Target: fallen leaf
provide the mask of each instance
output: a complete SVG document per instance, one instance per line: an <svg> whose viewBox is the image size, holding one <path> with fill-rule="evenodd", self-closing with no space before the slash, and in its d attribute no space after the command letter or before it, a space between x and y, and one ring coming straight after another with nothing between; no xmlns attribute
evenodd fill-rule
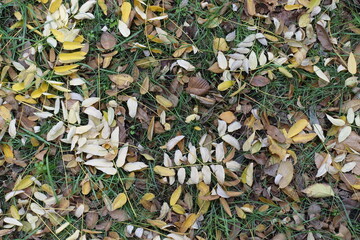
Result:
<svg viewBox="0 0 360 240"><path fill-rule="evenodd" d="M321 198L330 197L335 195L333 190L331 186L327 184L322 184L318 183L310 186L303 190L301 191L304 192L308 197L317 198Z"/></svg>
<svg viewBox="0 0 360 240"><path fill-rule="evenodd" d="M266 77L258 75L254 77L250 80L250 84L257 87L261 87L265 86L270 83L270 80Z"/></svg>

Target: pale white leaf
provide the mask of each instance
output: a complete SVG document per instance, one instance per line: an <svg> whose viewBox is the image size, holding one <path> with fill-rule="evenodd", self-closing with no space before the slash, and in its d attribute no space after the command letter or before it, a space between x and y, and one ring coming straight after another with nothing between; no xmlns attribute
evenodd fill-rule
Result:
<svg viewBox="0 0 360 240"><path fill-rule="evenodd" d="M351 124L354 122L355 118L355 114L353 108L349 108L347 112L347 121L350 125Z"/></svg>
<svg viewBox="0 0 360 240"><path fill-rule="evenodd" d="M85 13L89 11L96 3L96 0L89 0L86 2L80 7L79 12L80 13Z"/></svg>
<svg viewBox="0 0 360 240"><path fill-rule="evenodd" d="M215 151L215 156L216 162L220 162L224 159L225 155L223 142L222 142L218 144L216 144Z"/></svg>
<svg viewBox="0 0 360 240"><path fill-rule="evenodd" d="M184 139L185 136L181 135L179 136L177 136L169 140L166 145L168 151L172 150L182 139Z"/></svg>
<svg viewBox="0 0 360 240"><path fill-rule="evenodd" d="M98 97L91 97L89 98L88 98L82 101L82 102L81 106L84 107L89 107L94 104L100 101L100 98Z"/></svg>
<svg viewBox="0 0 360 240"><path fill-rule="evenodd" d="M220 51L219 51L217 56L217 60L218 64L221 69L226 70L228 66L228 63L226 58L224 54Z"/></svg>
<svg viewBox="0 0 360 240"><path fill-rule="evenodd" d="M338 126L343 126L345 125L345 121L341 119L336 119L327 114L326 115L328 119L333 125Z"/></svg>
<svg viewBox="0 0 360 240"><path fill-rule="evenodd" d="M350 126L346 126L342 128L339 133L338 138L338 142L340 143L347 139L347 137L349 137L351 133L352 130Z"/></svg>
<svg viewBox="0 0 360 240"><path fill-rule="evenodd" d="M94 155L99 156L104 156L108 154L108 151L103 147L98 145L92 144L88 144L78 149L79 152L83 152Z"/></svg>
<svg viewBox="0 0 360 240"><path fill-rule="evenodd" d="M46 213L45 210L36 203L31 203L30 205L30 209L35 213L39 215L44 215Z"/></svg>
<svg viewBox="0 0 360 240"><path fill-rule="evenodd" d="M249 66L250 70L252 70L256 69L258 65L256 53L253 51L252 50L249 56Z"/></svg>
<svg viewBox="0 0 360 240"><path fill-rule="evenodd" d="M54 48L56 48L57 44L57 41L52 37L48 37L46 40L49 45Z"/></svg>
<svg viewBox="0 0 360 240"><path fill-rule="evenodd" d="M9 124L8 132L11 138L15 138L17 132L16 129L16 119L12 119Z"/></svg>
<svg viewBox="0 0 360 240"><path fill-rule="evenodd" d="M90 116L94 117L98 119L101 119L102 118L102 114L101 111L100 111L94 107L92 106L88 107L84 110L84 114L85 113Z"/></svg>
<svg viewBox="0 0 360 240"><path fill-rule="evenodd" d="M222 120L218 120L218 125L217 130L220 137L224 135L225 135L227 127L227 126L226 122Z"/></svg>
<svg viewBox="0 0 360 240"><path fill-rule="evenodd" d="M223 136L222 135L222 140L223 140L227 143L235 148L235 149L240 150L240 144L238 140L232 136L228 134L227 134Z"/></svg>
<svg viewBox="0 0 360 240"><path fill-rule="evenodd" d="M128 151L128 145L127 143L119 150L118 155L118 157L116 162L116 166L119 167L120 167L124 166L126 159Z"/></svg>
<svg viewBox="0 0 360 240"><path fill-rule="evenodd" d="M212 161L211 154L209 149L205 147L200 147L200 150L201 158L204 163L209 162L211 162Z"/></svg>
<svg viewBox="0 0 360 240"><path fill-rule="evenodd" d="M327 82L330 82L330 80L320 68L314 65L314 67L313 67L316 74L319 78Z"/></svg>
<svg viewBox="0 0 360 240"><path fill-rule="evenodd" d="M65 239L68 240L76 240L78 238L80 234L80 230L76 230L72 235Z"/></svg>
<svg viewBox="0 0 360 240"><path fill-rule="evenodd" d="M349 172L353 170L357 163L358 162L353 161L355 162L350 162L345 164L341 169L341 172L345 172L343 173Z"/></svg>
<svg viewBox="0 0 360 240"><path fill-rule="evenodd" d="M177 60L178 65L185 69L185 70L190 71L194 71L195 69L195 67L187 61L182 59L178 59L180 60Z"/></svg>
<svg viewBox="0 0 360 240"><path fill-rule="evenodd" d="M87 161L83 164L90 166L99 167L112 167L113 165L113 163L112 162L105 159L92 159Z"/></svg>
<svg viewBox="0 0 360 240"><path fill-rule="evenodd" d="M127 37L130 36L131 32L127 25L127 24L120 20L118 20L118 28L120 32L123 37Z"/></svg>
<svg viewBox="0 0 360 240"><path fill-rule="evenodd" d="M134 97L130 97L127 102L127 104L129 111L129 115L132 119L133 118L136 116L138 105L137 99Z"/></svg>
<svg viewBox="0 0 360 240"><path fill-rule="evenodd" d="M320 126L322 125L317 124L313 124L313 129L314 131L322 142L326 141L325 140L325 138L322 127Z"/></svg>
<svg viewBox="0 0 360 240"><path fill-rule="evenodd" d="M35 115L40 118L45 119L53 116L53 114L49 112L44 111L42 112L34 112L34 116Z"/></svg>
<svg viewBox="0 0 360 240"><path fill-rule="evenodd" d="M142 162L130 162L132 163L128 163L124 165L123 169L128 172L139 171L144 169L148 167L149 166Z"/></svg>
<svg viewBox="0 0 360 240"><path fill-rule="evenodd" d="M212 165L210 166L212 170L215 175L218 182L218 183L223 184L225 180L225 171L223 167L224 166L218 165Z"/></svg>
<svg viewBox="0 0 360 240"><path fill-rule="evenodd" d="M46 141L50 141L54 140L65 132L65 130L64 123L61 121L56 124L56 125L51 128L47 135Z"/></svg>
<svg viewBox="0 0 360 240"><path fill-rule="evenodd" d="M180 168L177 173L178 180L180 184L183 184L185 180L186 174L186 172L184 168Z"/></svg>
<svg viewBox="0 0 360 240"><path fill-rule="evenodd" d="M205 165L204 167L203 165L201 172L202 170L203 180L205 184L210 185L211 181L211 172L210 167Z"/></svg>
<svg viewBox="0 0 360 240"><path fill-rule="evenodd" d="M240 129L242 126L240 122L239 121L235 121L229 125L227 129L229 133L230 132L233 132Z"/></svg>
<svg viewBox="0 0 360 240"><path fill-rule="evenodd" d="M217 196L218 195L223 198L230 198L230 197L220 185L218 183L217 187L217 191L216 189Z"/></svg>
<svg viewBox="0 0 360 240"><path fill-rule="evenodd" d="M236 36L236 31L232 31L234 32L230 32L230 33L226 35L225 40L228 42L230 42L234 40Z"/></svg>
<svg viewBox="0 0 360 240"><path fill-rule="evenodd" d="M19 226L20 226L20 227L24 225L19 221L14 218L10 217L5 217L3 220L4 222L12 225Z"/></svg>

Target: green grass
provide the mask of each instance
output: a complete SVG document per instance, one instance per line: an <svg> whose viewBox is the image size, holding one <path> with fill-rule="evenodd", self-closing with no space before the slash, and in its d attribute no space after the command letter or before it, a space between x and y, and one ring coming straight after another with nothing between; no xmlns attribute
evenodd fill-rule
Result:
<svg viewBox="0 0 360 240"><path fill-rule="evenodd" d="M110 229L126 239L124 228L130 224L137 227L154 228L145 220L158 218L160 211L152 212L144 209L139 203L144 193L155 193L158 206L169 201L171 194L177 185L165 186L161 184L157 175L153 171L154 165L162 165L164 151L160 147L179 133L186 136L185 150L189 142L196 145L203 134L210 131L217 132L214 122L223 111L233 110L239 102L250 101L254 108L258 108L260 113L265 112L269 115L271 124L291 125L286 115L292 112L302 112L309 116L310 108L326 103L317 111L324 114L330 107L338 106L351 96L351 89L344 87L344 80L352 75L344 72L337 73L336 66L331 64L324 68L332 77L331 84L319 88L317 76L304 70L296 69L291 70L295 78L289 79L277 71L275 65L267 64L256 73L266 70L273 70L276 78L267 86L260 88L248 86L247 91L236 96L231 100L234 104L223 104L229 101L231 92L236 90L236 86L228 93L223 95L224 102L219 101L206 112L200 112L203 120L185 123L186 116L192 114L195 105L202 105L199 101L189 96L185 91L172 93L180 99L178 105L166 113L172 124L172 129L162 134L156 134L151 142L146 138L146 124L133 120L126 116L125 128L135 150L140 143L156 160L147 162L149 169L136 176L134 184L126 192L131 202L122 208L129 216L129 220L122 222L114 221ZM112 89L108 75L117 73L119 67L129 64L124 73L131 74L136 67L135 62L145 57L142 50L129 51L130 45L136 42L164 51L162 55L151 53L160 62L160 66L141 70L140 76L132 88L119 91L118 95L136 96L142 107L150 117L157 109L156 94L169 94L170 83L177 77L172 70L163 75L161 63L175 59L171 56L176 49L173 45L158 44L147 40L143 24L133 28L131 37L125 38L119 34L116 26L118 17L113 11L106 18L97 4L94 10L95 19L91 21L83 21L78 25L90 47L88 58L94 58L103 53L95 45L100 41L101 27L107 26L117 39L116 54L112 65L106 69L91 69L86 62L81 64L87 76L85 80L90 94L101 98L103 105L110 100L117 100L116 96L107 96L106 91ZM259 224L265 224L267 231L265 237L271 239L276 233L286 233L289 239L304 238L309 231L322 235L323 239L335 239L335 234L328 231L305 227L312 222L305 215L310 205L315 203L322 207L320 220L324 221L328 218L345 214L345 204L340 197L329 200L313 200L301 195L302 201L285 212L279 205L270 207L266 212L259 212L258 208L265 204L258 200L260 194L249 188L236 186L235 190L246 192L242 195L229 203L233 216L229 217L217 200L213 201L199 228L193 232L207 239L235 239L234 235L242 233L254 238L258 234L255 230ZM85 166L75 172L67 171L61 156L71 151L66 144L56 144L46 141L46 134L57 120L51 119L42 121L41 132L35 134L21 127L17 138L1 142L19 150L19 155L29 164L21 174L35 174L38 180L48 184L55 190L60 190L58 194L69 188L67 198L80 202L84 201L97 206L91 209L101 212L104 206L101 194L113 199L120 193L125 191L124 184L130 180L126 172L119 168L119 174L109 177L100 173L94 174ZM216 60L216 56L212 48L212 42L215 37L224 37L230 32L236 30L236 39L229 45L234 46L254 31L247 30L248 24L243 21L240 14L228 10L220 17L226 25L214 28L207 28L209 23L201 25L196 21L199 17L211 20L218 18L222 9L226 3L219 4L219 1L211 1L216 7L212 13L204 10L197 1L190 1L186 7L173 9L168 12L169 20L161 27L166 30L166 24L175 23L180 26L186 21L191 27L183 29L184 33L178 41L193 44L199 49L199 53L186 55L188 59L196 68L196 72L190 74L200 73L215 89L220 82L221 74L214 74L207 70ZM26 27L26 22L34 25L33 10L23 2L14 1L0 5L0 19L3 23L0 27L1 40L0 45L1 56L14 60L19 57L19 50L29 42L34 47L41 45L48 46L45 40ZM360 42L360 36L347 29L348 22L360 28L360 18L352 4L340 3L338 9L330 13L332 19L330 27L333 37L351 39L353 46ZM308 143L289 147L298 155L298 163L295 168L296 174L316 175L316 168L314 162L314 153L326 150L324 146ZM65 239L77 229L87 228L83 218L77 219L72 213L63 217L73 225L57 235L55 239ZM39 147L33 147L28 139L23 145L21 139L34 137L49 150L42 161L34 159ZM344 215L349 231L355 236L360 234L358 214L354 211L357 216ZM145 76L149 77L152 85L158 87L163 92L141 95L139 90ZM246 219L239 219L235 213L235 206L242 206L249 203L256 206L254 213L247 213ZM286 218L291 219L297 213L302 216L305 229L296 231L290 224L281 223ZM81 193L81 182L87 173L93 186L99 186L84 197ZM263 174L263 166L259 166L256 171L263 179L255 179L263 192L273 182ZM20 11L24 21L22 28L8 29L14 23L13 10ZM183 194L191 194L193 203L193 212L200 210L195 200L198 192L195 186L188 186ZM43 69L47 68L46 55L40 55L35 61ZM30 232L18 232L17 239L30 239L35 230ZM289 201L288 197L278 189L273 191L273 195L285 201ZM234 156L242 162L242 171L250 161L244 159L241 151ZM334 52L326 52L321 57L318 65L323 66L325 57L336 57ZM243 143L248 138L248 132L244 130L236 136ZM13 204L17 204L14 199L6 203L1 199L2 209L8 209ZM308 57L319 56L318 48L314 48L308 52ZM252 49L257 53L265 48L257 42ZM0 176L1 181L9 182L14 180L9 176ZM275 52L279 50L278 46L269 45L266 49ZM99 223L111 220L108 216L99 216ZM334 186L338 186L338 182L329 177L325 179ZM347 57L347 53L341 49L337 49L341 57ZM63 78L47 75L50 80L60 80ZM238 118L244 121L248 116L239 113ZM291 98L287 95L292 85L294 90ZM82 87L76 87L74 92L83 93ZM0 193L1 197L9 190L1 188ZM119 105L126 108L126 102L119 102ZM182 1L176 0L174 4L178 6ZM197 126L201 127L200 132L193 129ZM344 11L350 15L344 19ZM155 228L159 232L166 234L163 230ZM9 171L15 171L19 168L15 167ZM185 167L188 175L190 167ZM3 239L13 239L6 235ZM36 0L29 3L37 5ZM46 236L55 238L54 234ZM261 26L262 20L256 23ZM300 73L305 79L299 78ZM172 36L176 33L169 31Z"/></svg>

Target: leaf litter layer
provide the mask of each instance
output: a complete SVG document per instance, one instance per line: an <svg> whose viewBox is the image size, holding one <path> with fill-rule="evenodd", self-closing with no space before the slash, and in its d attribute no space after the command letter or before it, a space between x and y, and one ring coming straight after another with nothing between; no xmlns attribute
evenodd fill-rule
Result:
<svg viewBox="0 0 360 240"><path fill-rule="evenodd" d="M5 0L0 5L1 18L5 22L0 28L0 151L1 176L2 181L0 235L5 239L19 238L24 239L175 239L356 239L359 234L360 192L360 111L358 68L360 57L360 22L356 0L345 3L337 0L302 0L180 1L166 0L150 1L70 0L40 0L27 2Z"/></svg>

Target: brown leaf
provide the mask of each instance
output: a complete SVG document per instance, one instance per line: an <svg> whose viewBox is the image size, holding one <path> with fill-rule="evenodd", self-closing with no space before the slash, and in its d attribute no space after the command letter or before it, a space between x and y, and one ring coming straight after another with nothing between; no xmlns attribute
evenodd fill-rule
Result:
<svg viewBox="0 0 360 240"><path fill-rule="evenodd" d="M186 93L187 92L190 94L198 95L200 96L205 94L210 90L210 86L208 82L204 79L199 77L191 77L189 81L188 86L186 89Z"/></svg>
<svg viewBox="0 0 360 240"><path fill-rule="evenodd" d="M114 48L117 43L117 39L111 34L107 32L103 32L103 34L101 36L101 44L104 49L109 50Z"/></svg>
<svg viewBox="0 0 360 240"><path fill-rule="evenodd" d="M327 33L325 28L318 24L316 24L316 27L317 37L321 44L323 48L329 51L331 51L333 47L332 48L332 44L330 38Z"/></svg>
<svg viewBox="0 0 360 240"><path fill-rule="evenodd" d="M120 210L120 209L113 211L109 212L110 217L116 220L121 222L122 221L126 221L130 219L128 215L125 210Z"/></svg>
<svg viewBox="0 0 360 240"><path fill-rule="evenodd" d="M94 212L90 212L86 214L86 225L88 229L94 229L94 228L96 225L98 221L99 217L98 213Z"/></svg>
<svg viewBox="0 0 360 240"><path fill-rule="evenodd" d="M115 75L108 75L109 79L117 85L117 87L121 89L129 87L130 84L134 81L133 77L127 74L117 74Z"/></svg>
<svg viewBox="0 0 360 240"><path fill-rule="evenodd" d="M258 75L256 76L250 80L250 84L257 87L261 87L265 86L270 83L270 80L266 77Z"/></svg>
<svg viewBox="0 0 360 240"><path fill-rule="evenodd" d="M267 134L277 141L281 143L285 143L286 139L284 135L277 127L270 125L269 124L266 128L267 132Z"/></svg>

